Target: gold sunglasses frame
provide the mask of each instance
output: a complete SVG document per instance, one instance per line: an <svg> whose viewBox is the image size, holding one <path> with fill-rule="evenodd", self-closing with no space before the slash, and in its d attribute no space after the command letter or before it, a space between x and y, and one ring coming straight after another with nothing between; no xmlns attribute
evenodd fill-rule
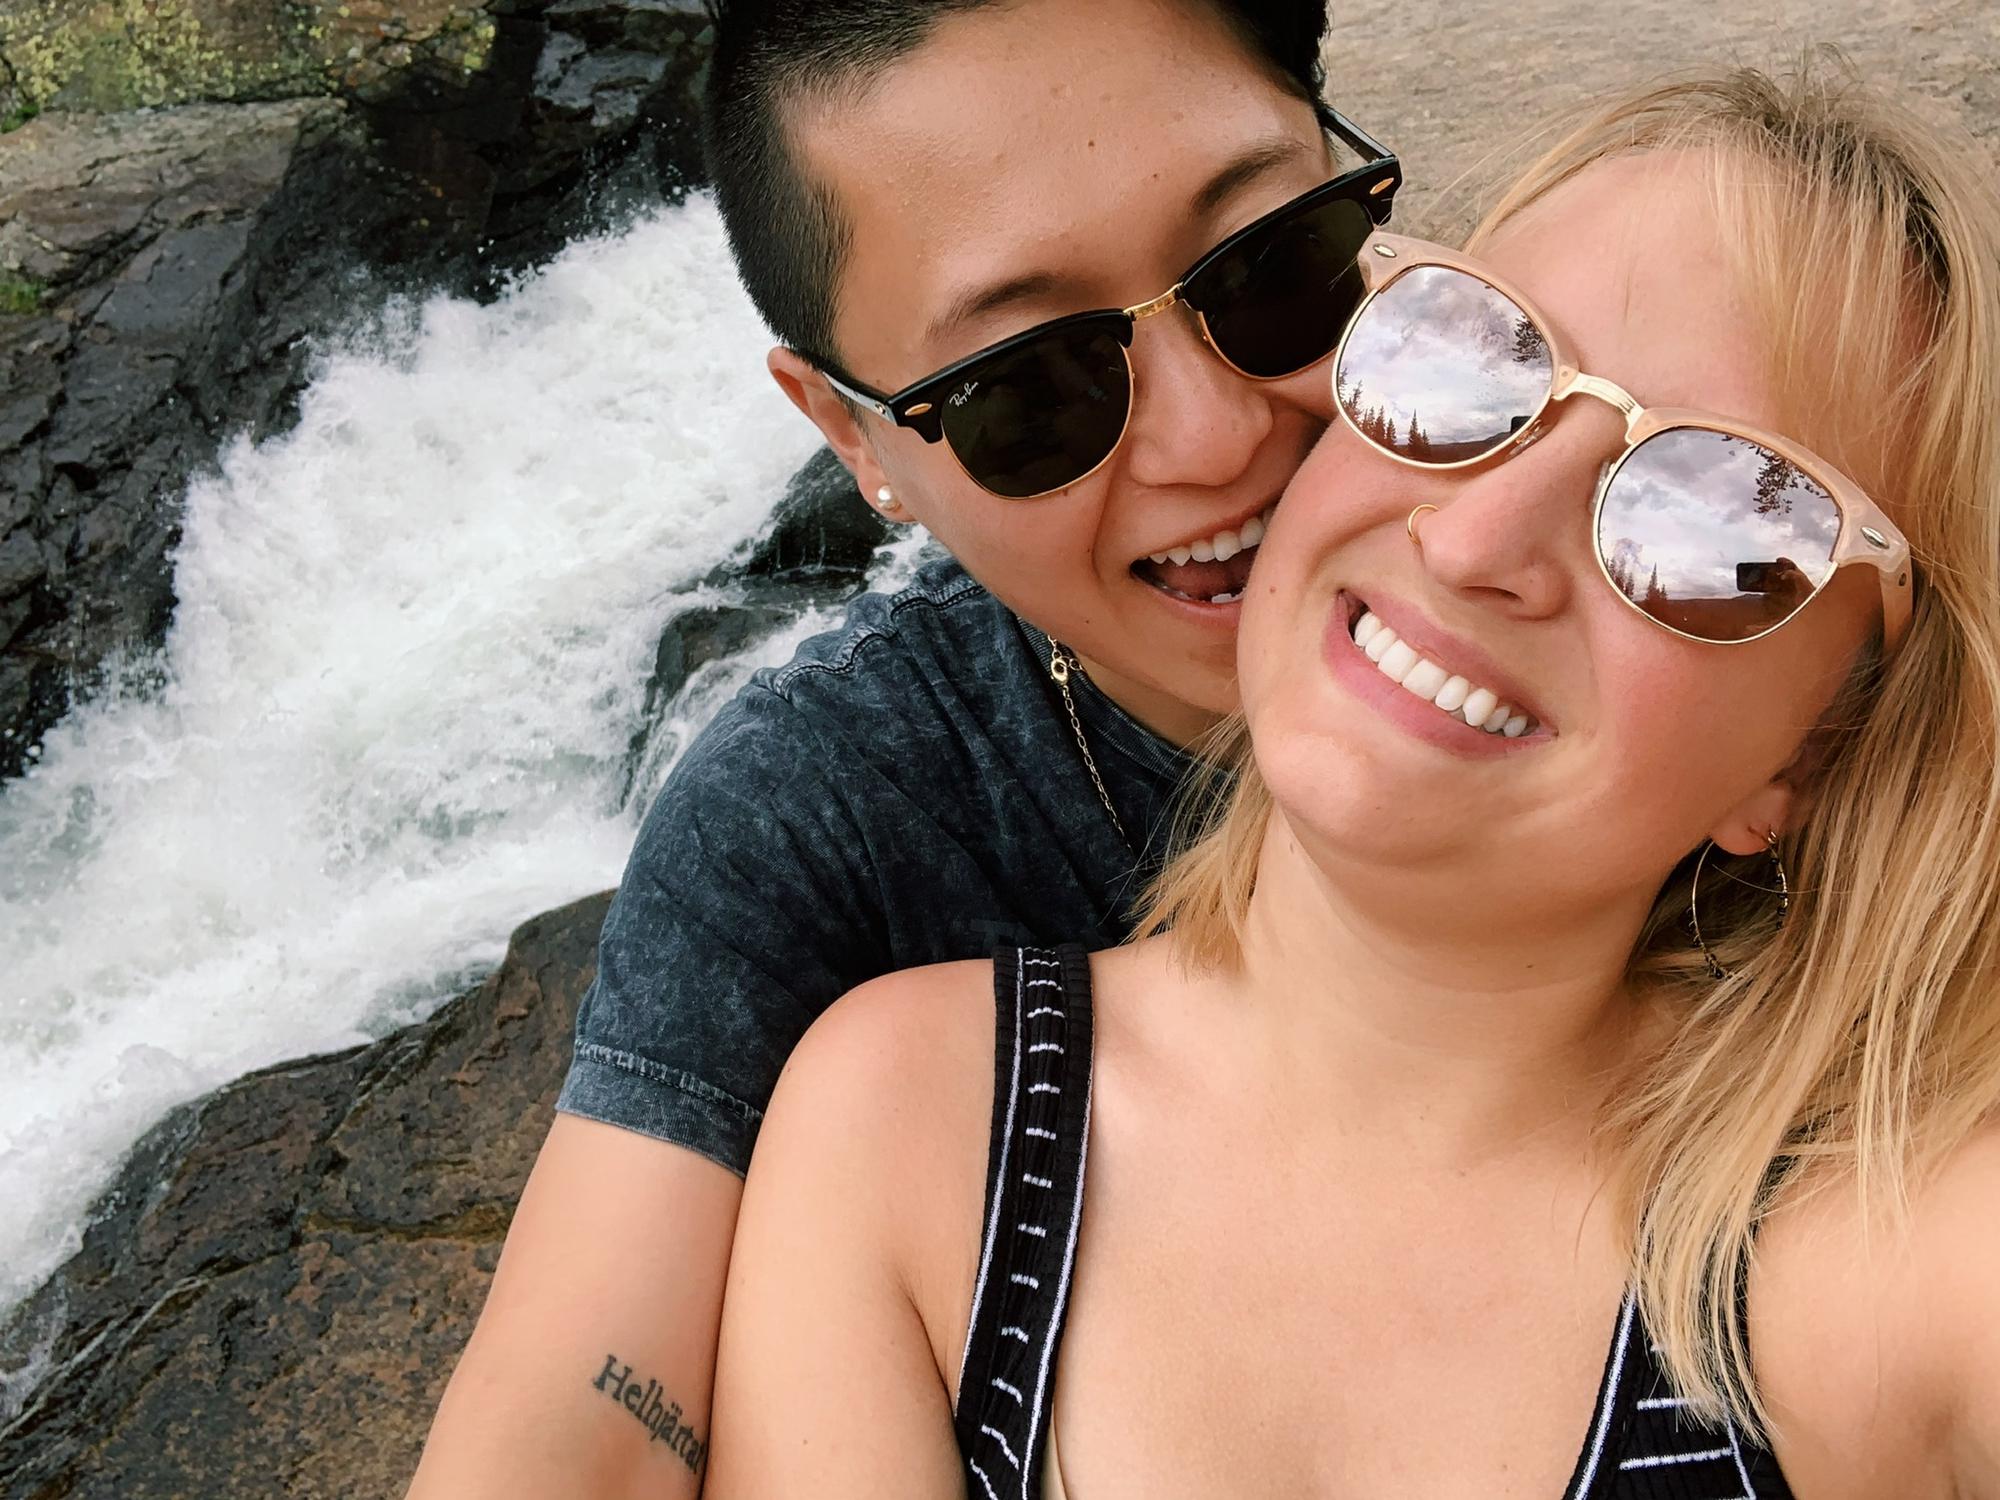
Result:
<svg viewBox="0 0 2000 1500"><path fill-rule="evenodd" d="M1684 639L1715 646L1750 644L1791 623L1849 564L1868 564L1881 573L1883 656L1893 655L1906 636L1913 605L1911 549L1903 533L1852 479L1795 441L1727 416L1691 408L1647 407L1614 382L1582 372L1570 348L1530 297L1472 259L1440 245L1378 230L1364 243L1359 258L1365 293L1335 351L1332 364L1333 401L1347 427L1378 453L1407 466L1432 473L1466 469L1507 456L1543 429L1550 408L1579 394L1618 408L1626 422L1626 448L1599 479L1591 515L1592 550L1601 575L1614 593L1645 620ZM1780 455L1826 492L1839 510L1841 522L1826 577L1784 618L1751 636L1721 642L1687 632L1652 615L1615 583L1605 559L1600 527L1606 498L1620 471L1645 440L1677 428L1708 431L1745 440ZM1376 299L1407 272L1436 267L1464 274L1508 298L1538 331L1549 352L1552 369L1550 388L1528 421L1484 451L1469 458L1441 463L1406 457L1364 433L1339 396L1339 383L1349 341Z"/></svg>

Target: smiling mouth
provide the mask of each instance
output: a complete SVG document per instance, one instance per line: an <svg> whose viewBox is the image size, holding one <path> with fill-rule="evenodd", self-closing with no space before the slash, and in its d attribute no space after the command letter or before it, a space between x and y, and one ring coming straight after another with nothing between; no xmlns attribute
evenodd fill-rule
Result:
<svg viewBox="0 0 2000 1500"><path fill-rule="evenodd" d="M1212 535L1133 562L1130 572L1141 581L1173 597L1192 603L1222 605L1241 600L1275 505L1236 528L1226 528Z"/></svg>
<svg viewBox="0 0 2000 1500"><path fill-rule="evenodd" d="M1518 738L1543 728L1534 717L1506 701L1500 694L1419 655L1358 599L1350 599L1349 635L1358 650L1384 675L1411 695L1431 705L1450 718L1490 735Z"/></svg>

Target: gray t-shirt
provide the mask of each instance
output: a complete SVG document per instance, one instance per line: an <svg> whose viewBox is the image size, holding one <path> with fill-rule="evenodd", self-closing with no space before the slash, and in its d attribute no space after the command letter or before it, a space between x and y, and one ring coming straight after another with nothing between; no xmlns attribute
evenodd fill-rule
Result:
<svg viewBox="0 0 2000 1500"><path fill-rule="evenodd" d="M579 1008L573 1064L556 1107L682 1145L742 1172L784 1061L812 1022L847 989L897 968L990 955L997 944L1110 946L1123 939L1160 831L1188 761L1077 676L1071 682L1093 755L1140 859L1119 839L1091 783L1065 710L1046 671L1046 643L951 561L929 564L903 593L857 599L840 628L808 641L785 667L759 673L694 742L650 810L601 935L598 975Z"/></svg>

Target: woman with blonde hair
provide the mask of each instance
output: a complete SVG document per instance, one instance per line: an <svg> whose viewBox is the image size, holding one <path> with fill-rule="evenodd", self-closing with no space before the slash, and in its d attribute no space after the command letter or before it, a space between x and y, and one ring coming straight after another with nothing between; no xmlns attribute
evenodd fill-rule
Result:
<svg viewBox="0 0 2000 1500"><path fill-rule="evenodd" d="M1249 747L1233 789L1155 890L1154 938L1106 955L1034 953L890 977L842 1001L795 1054L760 1139L730 1274L710 1494L1218 1497L1226 1494L2000 1500L2000 769L2000 210L1976 153L1819 63L1784 82L1732 71L1595 105L1501 197L1464 254L1379 232L1361 251L1364 301L1335 360L1336 420L1279 507L1245 605L1239 663Z"/></svg>

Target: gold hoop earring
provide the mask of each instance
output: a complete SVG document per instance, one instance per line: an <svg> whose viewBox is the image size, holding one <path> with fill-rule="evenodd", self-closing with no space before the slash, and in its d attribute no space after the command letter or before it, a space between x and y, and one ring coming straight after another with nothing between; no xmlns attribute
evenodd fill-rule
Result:
<svg viewBox="0 0 2000 1500"><path fill-rule="evenodd" d="M1710 853L1718 847L1712 839L1706 842L1697 860L1690 889L1689 916L1695 940L1711 977L1719 981L1734 977L1733 973L1722 965L1707 944L1701 932L1698 908L1698 896L1701 877ZM1779 837L1775 829L1766 832L1766 853L1771 862L1777 883L1775 890L1769 892L1778 896L1778 918L1781 925L1789 911L1790 897L1788 876L1779 851Z"/></svg>
<svg viewBox="0 0 2000 1500"><path fill-rule="evenodd" d="M1406 521L1406 533L1413 544L1421 548L1421 541L1417 533L1416 526L1418 517L1425 512L1435 512L1440 508L1434 504L1425 503L1417 506L1411 511Z"/></svg>

